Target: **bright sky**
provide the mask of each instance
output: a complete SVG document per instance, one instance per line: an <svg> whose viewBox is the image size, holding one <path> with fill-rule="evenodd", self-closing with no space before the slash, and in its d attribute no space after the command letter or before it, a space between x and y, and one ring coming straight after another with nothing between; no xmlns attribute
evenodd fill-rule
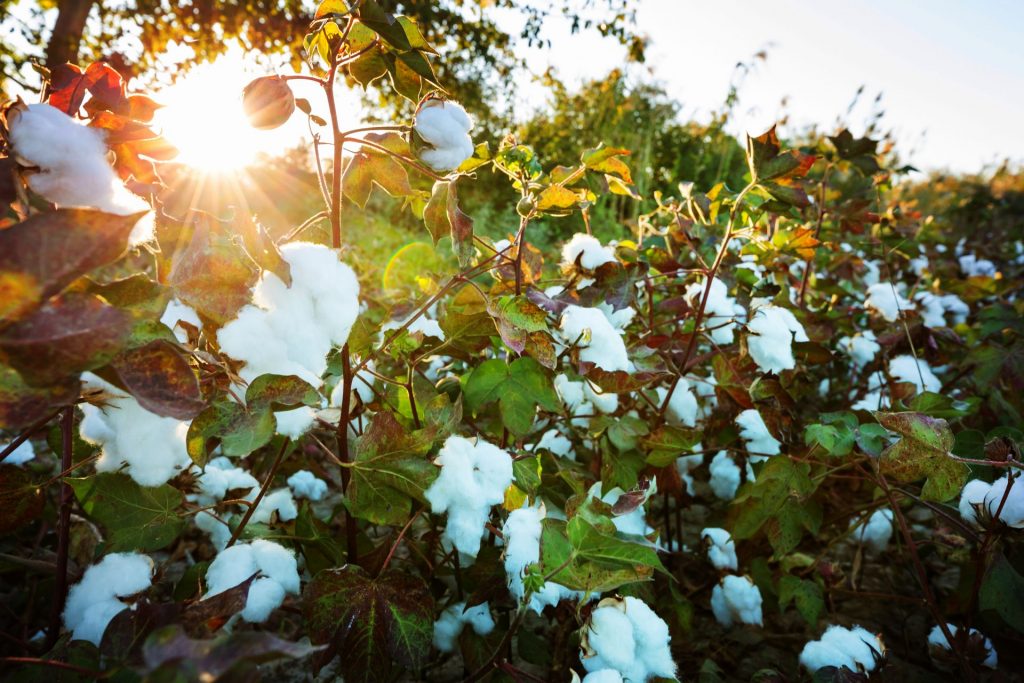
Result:
<svg viewBox="0 0 1024 683"><path fill-rule="evenodd" d="M768 46L769 58L746 81L739 110L744 115L732 132L761 132L778 116L782 99L787 96L791 127L815 123L828 129L844 114L859 86L865 85L865 96L849 119L852 129L863 126L875 95L882 92L883 125L895 129L907 160L920 168L950 168L969 172L1006 158L1024 162L1024 134L1020 129L1024 107L1024 2L1018 0L775 0L764 2L734 0L638 0L638 25L651 39L646 66L684 108L684 114L702 117L722 103L735 65ZM554 43L553 52L530 55L531 68L538 73L553 64L567 83L597 77L623 62L624 50L595 34L571 36L566 26L554 21L545 30ZM542 97L536 87L524 94L525 103L533 105Z"/></svg>

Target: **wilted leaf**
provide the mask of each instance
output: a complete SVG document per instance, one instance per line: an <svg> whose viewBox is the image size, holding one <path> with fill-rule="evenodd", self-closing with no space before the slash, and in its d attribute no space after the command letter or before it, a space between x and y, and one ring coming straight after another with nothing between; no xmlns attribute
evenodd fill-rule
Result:
<svg viewBox="0 0 1024 683"><path fill-rule="evenodd" d="M875 417L883 427L898 434L901 438L882 452L879 462L881 472L900 483L909 483L923 478L927 479L922 491L922 498L938 502L945 502L959 493L969 473L969 468L964 464L953 460L949 455L954 443L954 437L945 420L911 412L893 413L876 412Z"/></svg>
<svg viewBox="0 0 1024 683"><path fill-rule="evenodd" d="M155 340L140 347L122 352L110 364L127 390L144 408L158 415L187 421L196 416L204 407L198 381L189 363L173 344L164 340Z"/></svg>
<svg viewBox="0 0 1024 683"><path fill-rule="evenodd" d="M143 659L147 670L153 672L160 669L168 681L180 677L185 680L206 681L224 680L222 676L239 664L251 665L283 658L302 658L324 649L283 640L267 632L253 631L239 631L210 640L194 640L189 638L180 625L171 625L154 632L146 641L143 647Z"/></svg>
<svg viewBox="0 0 1024 683"><path fill-rule="evenodd" d="M61 406L69 405L78 397L80 384L77 376L70 376L60 381L40 387L29 386L14 369L0 364L0 428L14 430L27 427L51 414Z"/></svg>

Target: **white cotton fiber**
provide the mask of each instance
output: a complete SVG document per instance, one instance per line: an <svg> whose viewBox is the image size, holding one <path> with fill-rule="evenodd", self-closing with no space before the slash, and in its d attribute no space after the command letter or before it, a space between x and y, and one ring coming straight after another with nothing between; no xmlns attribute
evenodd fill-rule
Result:
<svg viewBox="0 0 1024 683"><path fill-rule="evenodd" d="M868 287L868 296L865 302L865 307L879 314L888 322L894 322L899 319L902 311L914 310L914 305L909 301L889 282L879 282Z"/></svg>
<svg viewBox="0 0 1024 683"><path fill-rule="evenodd" d="M985 495L984 504L993 518L998 510L1000 520L1005 524L1013 528L1019 529L1024 528L1024 483L1018 475L1008 493L1009 474L993 482L993 483Z"/></svg>
<svg viewBox="0 0 1024 683"><path fill-rule="evenodd" d="M160 320L160 322L170 328L173 332L178 342L184 344L188 342L188 336L185 329L177 323L184 322L202 330L203 325L196 311L189 306L182 303L177 299L172 299L168 304Z"/></svg>
<svg viewBox="0 0 1024 683"><path fill-rule="evenodd" d="M468 623L477 635L486 636L492 632L495 626L487 601L466 609L466 602L459 602L445 609L434 624L433 645L441 652L449 653L455 650L457 638L462 632Z"/></svg>
<svg viewBox="0 0 1024 683"><path fill-rule="evenodd" d="M741 480L741 470L726 450L717 452L709 466L710 477L709 484L716 497L722 500L730 501L734 499Z"/></svg>
<svg viewBox="0 0 1024 683"><path fill-rule="evenodd" d="M589 308L572 305L564 309L560 322L560 330L563 341L567 344L577 344L580 349L580 359L585 362L590 362L607 371L627 371L630 367L626 347L621 334L615 329L601 310L597 308Z"/></svg>
<svg viewBox="0 0 1024 683"><path fill-rule="evenodd" d="M583 678L581 683L624 683L622 676L619 672L613 669L601 669L588 674Z"/></svg>
<svg viewBox="0 0 1024 683"><path fill-rule="evenodd" d="M665 414L671 424L692 427L696 425L698 410L698 402L687 378L679 378L670 396L666 387L657 387L656 392L659 405L664 405L667 395L669 397Z"/></svg>
<svg viewBox="0 0 1024 683"><path fill-rule="evenodd" d="M934 373L928 362L910 355L900 355L889 360L888 367L888 372L894 381L910 383L915 385L918 393L927 392L939 392L942 387L942 383Z"/></svg>
<svg viewBox="0 0 1024 683"><path fill-rule="evenodd" d="M288 485L292 490L296 498L304 498L314 502L322 500L326 496L328 489L327 483L323 480L317 477L311 472L307 470L299 470L290 476L287 480Z"/></svg>
<svg viewBox="0 0 1024 683"><path fill-rule="evenodd" d="M11 146L16 156L27 165L40 167L40 171L29 175L28 182L31 189L61 207L86 207L117 215L127 215L147 211L151 208L144 200L127 189L109 162L103 131L82 124L49 104L29 104L26 110L15 108L8 119ZM145 217L136 224L129 238L130 245L137 245L152 238L154 225L151 217Z"/></svg>
<svg viewBox="0 0 1024 683"><path fill-rule="evenodd" d="M456 169L474 153L474 145L468 133L473 128L473 123L463 107L456 102L431 99L423 103L415 117L414 130L430 147L419 150L419 157L433 169L442 172Z"/></svg>
<svg viewBox="0 0 1024 683"><path fill-rule="evenodd" d="M876 337L871 330L863 330L852 337L846 336L840 338L837 345L840 351L849 356L856 368L862 368L873 361L881 347L877 342Z"/></svg>
<svg viewBox="0 0 1024 683"><path fill-rule="evenodd" d="M729 628L735 623L740 623L759 626L763 624L762 611L762 597L759 590L752 580L745 576L727 575L713 588L711 600L712 611L716 619L722 626Z"/></svg>
<svg viewBox="0 0 1024 683"><path fill-rule="evenodd" d="M10 465L19 466L31 461L35 458L35 450L33 445L30 441L26 439L5 458L2 462L3 465ZM9 443L0 444L0 451L8 447Z"/></svg>
<svg viewBox="0 0 1024 683"><path fill-rule="evenodd" d="M757 462L764 460L767 456L778 455L781 451L781 443L772 436L759 412L755 409L748 409L741 412L736 419L736 423L740 428L740 437L745 441L750 460Z"/></svg>
<svg viewBox="0 0 1024 683"><path fill-rule="evenodd" d="M914 300L918 307L918 312L923 322L927 327L934 328L946 327L945 314L945 309L939 296L927 291L919 291L914 296Z"/></svg>
<svg viewBox="0 0 1024 683"><path fill-rule="evenodd" d="M677 457L675 463L676 469L685 485L688 494L692 496L695 495L694 480L691 472L702 464L704 457L703 453L697 453L699 454L685 455Z"/></svg>
<svg viewBox="0 0 1024 683"><path fill-rule="evenodd" d="M562 247L562 269L575 269L578 258L580 268L589 271L594 271L602 265L616 261L614 250L611 246L602 246L599 240L593 236L582 233L577 233Z"/></svg>
<svg viewBox="0 0 1024 683"><path fill-rule="evenodd" d="M520 603L525 595L523 576L528 566L540 561L540 542L545 509L543 505L539 503L533 506L520 508L510 513L502 529L504 540L504 563L510 592ZM539 614L543 611L544 607L557 605L562 599L580 599L584 594L564 587L551 581L547 581L541 590L531 594L528 608Z"/></svg>
<svg viewBox="0 0 1024 683"><path fill-rule="evenodd" d="M984 659L980 662L984 666L991 669L998 669L998 655L990 639L986 637L977 629L971 628L968 632L968 637L982 642L984 649ZM951 651L953 647L938 624L931 629L928 638L929 648ZM947 622L947 628L955 640L959 627Z"/></svg>
<svg viewBox="0 0 1024 683"><path fill-rule="evenodd" d="M886 550L893 533L893 513L891 509L886 508L877 510L865 521L858 526L853 534L854 539L865 547L873 554L880 554ZM863 520L853 520L850 525L855 525Z"/></svg>
<svg viewBox="0 0 1024 683"><path fill-rule="evenodd" d="M643 502L632 510L624 514L612 516L612 522L619 533L636 536L646 536L654 532L654 529L647 524L644 507L647 499L656 491L656 481L647 491ZM588 490L588 495L599 499L603 502L613 506L625 492L620 487L614 487L601 497L602 484L599 480Z"/></svg>
<svg viewBox="0 0 1024 683"><path fill-rule="evenodd" d="M234 466L228 458L220 457L211 460L197 477L198 492L191 498L202 506L211 506L224 499L228 491L235 491L243 497L249 496L254 490L259 488L259 481L245 470L239 467Z"/></svg>
<svg viewBox="0 0 1024 683"><path fill-rule="evenodd" d="M527 450L533 451L546 450L550 452L554 455L575 461L576 457L572 442L563 434L557 429L553 428L546 431L535 445L526 446Z"/></svg>
<svg viewBox="0 0 1024 683"><path fill-rule="evenodd" d="M338 260L335 252L326 246L294 241L281 247L281 254L291 267L292 285L287 287L273 272L265 272L253 291L253 304L243 308L236 318L220 329L217 336L222 351L245 364L239 374L247 383L264 374L296 375L316 387L321 387L328 352L345 343L358 314L359 285L352 268Z"/></svg>
<svg viewBox="0 0 1024 683"><path fill-rule="evenodd" d="M597 306L605 315L612 326L620 333L624 331L637 315L637 310L631 306L627 306L618 310L614 309L612 305L602 301L598 302Z"/></svg>
<svg viewBox="0 0 1024 683"><path fill-rule="evenodd" d="M673 679L676 674L676 667L670 651L670 634L666 623L643 601L631 596L623 599L611 598L602 601L592 613L583 633L583 652L581 660L585 668L591 675L611 669L617 672L624 680L641 683L655 677ZM595 680L621 680L607 674Z"/></svg>
<svg viewBox="0 0 1024 683"><path fill-rule="evenodd" d="M294 520L298 513L290 488L281 488L269 492L262 498L250 518L250 523L261 524L268 524L274 519L284 522ZM251 500L255 500L255 496L258 492L253 490Z"/></svg>
<svg viewBox="0 0 1024 683"><path fill-rule="evenodd" d="M101 389L112 396L103 407L83 403L81 407L84 417L79 427L81 436L85 441L102 447L101 456L96 462L97 472L115 472L126 465L126 473L142 486L158 486L165 483L192 464L185 443L189 423L172 418L159 416L143 408L137 400L91 373L87 373L82 376L85 389Z"/></svg>
<svg viewBox="0 0 1024 683"><path fill-rule="evenodd" d="M757 308L747 326L751 334L746 338L749 355L763 372L777 372L795 368L796 363L792 348L793 341L806 342L808 338L802 325L789 309L773 305L766 305Z"/></svg>
<svg viewBox="0 0 1024 683"><path fill-rule="evenodd" d="M964 254L958 258L961 271L965 276L972 277L993 277L997 275L998 270L995 264L991 261L987 259L980 259L974 254Z"/></svg>
<svg viewBox="0 0 1024 683"><path fill-rule="evenodd" d="M863 628L856 626L852 629L834 625L827 628L820 640L807 643L800 655L800 664L812 674L822 667L831 666L839 668L844 666L852 671L868 673L874 670L877 664L876 657L884 656L885 648L880 638Z"/></svg>
<svg viewBox="0 0 1024 683"><path fill-rule="evenodd" d="M713 342L719 345L726 345L733 343L736 320L742 320L745 316L745 311L728 293L728 286L716 277L712 282L708 300L704 310L703 328L708 331ZM698 310L706 289L706 280L696 283L690 284L685 291L685 296L692 308Z"/></svg>
<svg viewBox="0 0 1024 683"><path fill-rule="evenodd" d="M570 412L574 412L578 408L585 402L584 383L571 380L564 374L557 374L553 382L555 389L563 403Z"/></svg>
<svg viewBox="0 0 1024 683"><path fill-rule="evenodd" d="M425 314L421 314L405 329L408 334L421 334L425 337L432 337L440 341L445 341L446 337L438 321L428 318ZM381 333L384 334L402 328L409 320L410 316L403 319L393 319L386 322L381 328Z"/></svg>
<svg viewBox="0 0 1024 683"><path fill-rule="evenodd" d="M435 461L441 468L440 474L424 494L435 514L447 513L448 517L443 536L462 553L476 558L487 520L492 506L503 502L505 489L513 482L512 457L505 451L481 439L474 442L459 436L451 436L446 440Z"/></svg>
<svg viewBox="0 0 1024 683"><path fill-rule="evenodd" d="M717 570L738 570L738 565L735 544L728 531L721 528L705 528L701 533L701 537L707 547L708 559Z"/></svg>
<svg viewBox="0 0 1024 683"><path fill-rule="evenodd" d="M962 491L958 505L958 509L963 520L973 526L981 526L977 517L977 510L984 504L986 496L991 489L991 484L982 480L976 479L967 482Z"/></svg>
<svg viewBox="0 0 1024 683"><path fill-rule="evenodd" d="M70 589L63 615L65 627L72 631L74 640L86 640L98 646L109 623L116 615L129 606L118 598L129 597L150 587L154 563L148 556L135 553L114 553L105 556L100 562L87 568L80 582Z"/></svg>
<svg viewBox="0 0 1024 683"><path fill-rule="evenodd" d="M271 541L256 540L249 543L236 544L220 552L209 566L206 576L207 590L204 599L220 594L240 584L256 573L258 578L251 584L245 608L240 614L243 619L252 623L263 623L273 611L282 604L286 594L298 595L300 588L300 580L294 554L289 550Z"/></svg>

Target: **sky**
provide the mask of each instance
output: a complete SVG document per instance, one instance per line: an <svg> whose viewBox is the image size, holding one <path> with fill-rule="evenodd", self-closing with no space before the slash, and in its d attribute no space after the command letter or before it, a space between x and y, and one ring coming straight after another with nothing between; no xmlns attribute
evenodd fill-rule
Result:
<svg viewBox="0 0 1024 683"><path fill-rule="evenodd" d="M783 112L789 115L789 130L815 123L829 132L863 84L866 95L847 119L854 133L863 128L876 94L882 93L883 127L894 129L905 159L919 168L976 171L1007 158L1024 161L1024 17L1022 0L774 0L767 2L732 0L637 0L637 24L650 40L644 69L683 105L683 114L703 118L724 100L736 63L767 47L769 56L745 81L733 134L761 133ZM601 76L624 63L624 49L594 33L571 36L566 24L551 20L544 30L555 45L550 52L529 52L531 70L540 73L552 65L567 84ZM540 86L531 86L519 98L526 108L542 105ZM507 14L503 24L515 32L518 22Z"/></svg>

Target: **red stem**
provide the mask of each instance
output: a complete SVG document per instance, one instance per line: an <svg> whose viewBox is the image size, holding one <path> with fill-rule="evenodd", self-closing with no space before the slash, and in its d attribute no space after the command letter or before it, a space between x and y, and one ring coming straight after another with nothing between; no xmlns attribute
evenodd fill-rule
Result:
<svg viewBox="0 0 1024 683"><path fill-rule="evenodd" d="M53 604L47 640L49 649L56 641L59 635L62 614L64 609L68 589L67 573L69 557L70 517L73 498L73 488L62 478L58 524L57 561ZM69 406L63 410L61 421L62 451L61 456L61 470L65 472L72 468L73 443L74 407Z"/></svg>

